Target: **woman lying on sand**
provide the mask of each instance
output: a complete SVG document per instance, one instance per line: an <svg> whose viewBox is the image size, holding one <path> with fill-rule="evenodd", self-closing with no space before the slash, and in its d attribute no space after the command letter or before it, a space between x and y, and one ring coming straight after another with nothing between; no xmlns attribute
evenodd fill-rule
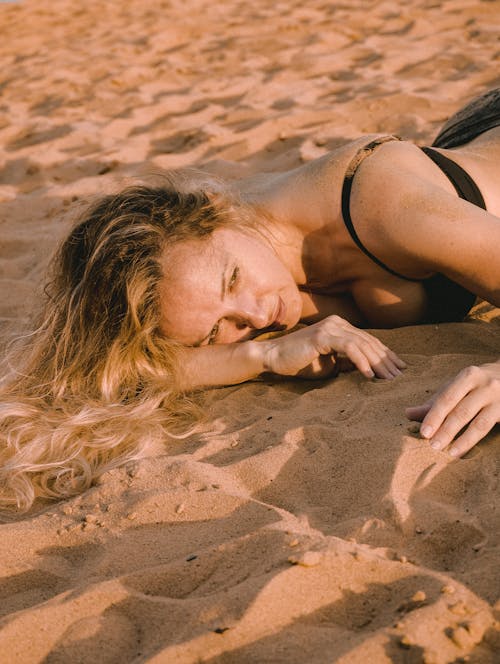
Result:
<svg viewBox="0 0 500 664"><path fill-rule="evenodd" d="M479 296L500 307L500 269L497 255L500 244L500 90L481 97L448 121L431 148L422 149L389 135L365 136L290 172L261 175L226 187L217 184L142 186L103 198L93 206L66 239L55 260L48 301L38 329L29 339L29 355L3 391L1 416L2 504L28 508L37 496L66 496L85 488L106 469L148 454L190 404L181 395L201 387L240 383L266 372L289 376L323 376L335 371L338 352L346 355L366 377L393 378L405 364L376 338L355 326L382 327L462 320ZM469 427L451 444L451 454L464 454L500 420L500 362L463 371L434 402L408 410L411 417L424 420L421 432L439 449L447 447L465 424ZM308 325L286 335L256 340L263 332L292 330L300 322Z"/></svg>

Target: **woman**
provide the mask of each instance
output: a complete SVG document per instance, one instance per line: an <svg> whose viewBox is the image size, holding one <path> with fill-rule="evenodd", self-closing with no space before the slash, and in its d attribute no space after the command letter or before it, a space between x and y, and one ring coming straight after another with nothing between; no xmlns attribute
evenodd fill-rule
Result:
<svg viewBox="0 0 500 664"><path fill-rule="evenodd" d="M478 295L500 306L500 269L495 255L500 238L500 193L497 186L500 160L500 91L491 92L450 120L436 142L437 149L424 150L391 136L366 136L291 172L264 175L234 184L231 189L216 185L166 183L153 187L136 187L98 201L67 237L54 263L48 303L29 345L30 353L4 390L1 417L2 504L28 508L36 497L67 496L86 487L106 469L150 453L191 405L181 396L197 388L238 383L268 372L281 375L324 376L336 371L337 353L345 354L366 377L393 378L405 364L373 336L351 325L382 327L463 319ZM428 404L409 412L437 430L454 436L450 408L470 398L458 380L431 408ZM299 322L308 325L283 336L257 335L294 329ZM497 407L497 397L483 411ZM489 376L490 368L477 371Z"/></svg>

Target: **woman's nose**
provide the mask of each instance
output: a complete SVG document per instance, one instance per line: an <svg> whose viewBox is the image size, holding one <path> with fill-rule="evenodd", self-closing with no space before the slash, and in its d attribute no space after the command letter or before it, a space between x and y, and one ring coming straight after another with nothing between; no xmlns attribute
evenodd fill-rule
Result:
<svg viewBox="0 0 500 664"><path fill-rule="evenodd" d="M270 325L269 314L258 300L250 296L240 296L233 304L233 317L237 325L243 325L255 329L262 329Z"/></svg>

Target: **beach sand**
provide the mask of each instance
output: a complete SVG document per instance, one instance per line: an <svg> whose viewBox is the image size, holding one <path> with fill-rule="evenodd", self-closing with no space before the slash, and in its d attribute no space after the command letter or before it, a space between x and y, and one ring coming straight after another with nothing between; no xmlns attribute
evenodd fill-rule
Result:
<svg viewBox="0 0 500 664"><path fill-rule="evenodd" d="M327 382L263 381L212 391L205 397L215 433L167 444L164 455L112 471L82 496L52 505L40 513L0 526L0 662L29 664L155 662L403 664L500 663L500 605L499 432L495 431L461 461L431 450L404 416L404 406L419 403L462 367L499 357L500 310L480 304L469 322L381 331L379 336L406 360L409 368L396 381L367 380L352 372ZM376 2L372 0L288 2L91 0L1 2L0 207L0 332L3 345L23 324L37 299L49 255L70 226L73 210L89 197L159 167L199 166L231 178L300 165L365 132L391 132L424 145L452 112L475 95L500 84L500 2L473 0Z"/></svg>

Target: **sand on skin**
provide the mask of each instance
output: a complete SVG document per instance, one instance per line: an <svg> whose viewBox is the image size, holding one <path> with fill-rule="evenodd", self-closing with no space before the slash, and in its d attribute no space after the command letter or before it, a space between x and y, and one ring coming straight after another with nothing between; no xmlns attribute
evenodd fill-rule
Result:
<svg viewBox="0 0 500 664"><path fill-rule="evenodd" d="M403 416L403 406L420 401L462 367L498 358L500 311L480 304L468 323L406 328L379 335L409 362L403 378L393 382L367 381L353 372L326 383L260 382L214 391L206 397L216 433L169 444L163 456L111 472L86 494L0 528L0 647L2 663L121 662L365 662L499 662L500 527L498 513L499 434L494 432L465 459L457 462L423 444ZM193 165L227 177L294 167L364 133L389 131L424 144L454 109L477 93L498 85L500 2L466 0L398 2L360 1L348 3L187 0L168 2L54 0L50 2L1 3L0 210L0 330L2 345L22 326L36 298L48 257L71 223L68 211L89 197L148 170Z"/></svg>

